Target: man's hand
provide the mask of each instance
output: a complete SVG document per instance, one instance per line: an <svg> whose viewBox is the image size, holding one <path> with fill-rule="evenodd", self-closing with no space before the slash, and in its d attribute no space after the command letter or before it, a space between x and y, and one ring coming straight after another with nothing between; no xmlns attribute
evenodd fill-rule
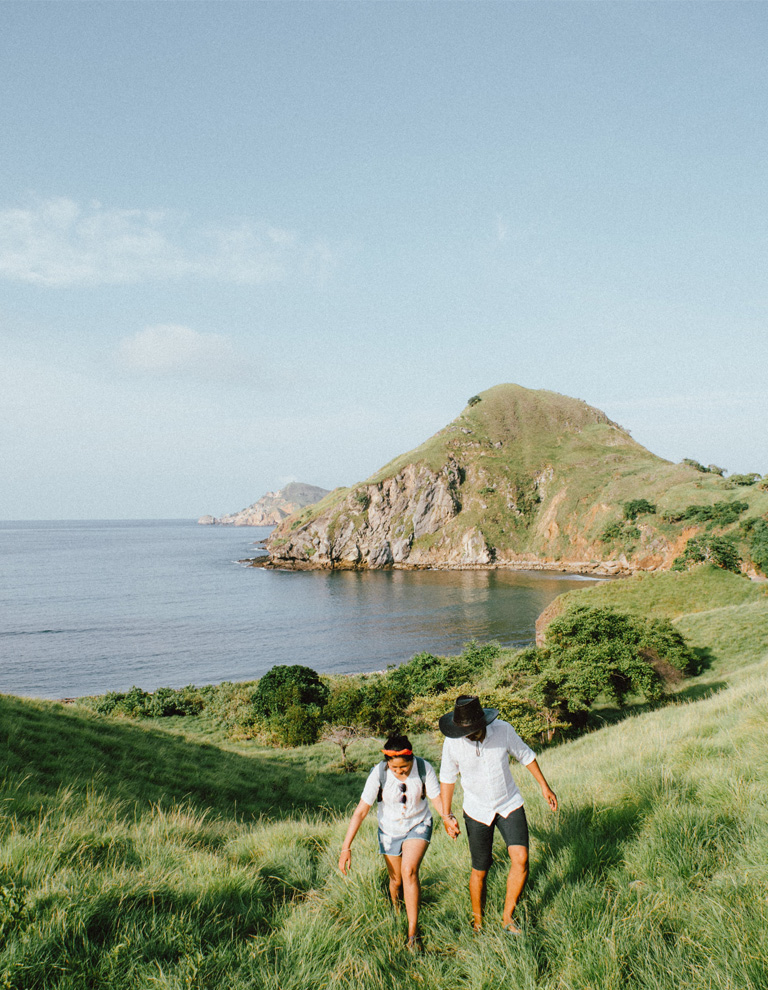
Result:
<svg viewBox="0 0 768 990"><path fill-rule="evenodd" d="M351 849L347 848L342 848L339 859L338 866L343 875L347 875L348 870L351 866Z"/></svg>
<svg viewBox="0 0 768 990"><path fill-rule="evenodd" d="M558 801L554 792L550 789L548 785L544 784L542 787L542 794L553 812L556 812L558 807Z"/></svg>
<svg viewBox="0 0 768 990"><path fill-rule="evenodd" d="M460 833L460 830L458 822L454 815L449 815L443 818L443 822L446 832L452 839L456 839Z"/></svg>

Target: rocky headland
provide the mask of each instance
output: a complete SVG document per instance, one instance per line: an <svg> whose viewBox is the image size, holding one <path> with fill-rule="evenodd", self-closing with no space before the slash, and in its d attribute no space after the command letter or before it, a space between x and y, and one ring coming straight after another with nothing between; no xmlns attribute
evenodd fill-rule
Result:
<svg viewBox="0 0 768 990"><path fill-rule="evenodd" d="M720 475L703 473L690 463L675 464L660 458L633 440L629 433L601 411L581 401L547 391L532 391L516 385L501 385L473 397L460 416L419 447L395 459L366 481L332 492L320 502L283 520L266 541L267 556L253 562L258 566L297 568L507 568L560 571L606 576L668 569L702 525L670 520L663 510L736 497L733 485ZM628 514L627 504L644 499L654 511ZM754 497L740 488L737 497Z"/></svg>
<svg viewBox="0 0 768 990"><path fill-rule="evenodd" d="M304 508L317 502L329 494L329 490L302 483L292 482L279 491L268 492L250 506L237 512L219 517L206 515L197 520L200 525L265 526L274 526Z"/></svg>

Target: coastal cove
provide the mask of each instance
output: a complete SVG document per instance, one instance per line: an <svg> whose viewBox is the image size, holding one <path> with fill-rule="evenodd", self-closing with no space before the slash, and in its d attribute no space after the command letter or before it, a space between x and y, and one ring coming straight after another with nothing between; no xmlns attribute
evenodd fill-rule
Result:
<svg viewBox="0 0 768 990"><path fill-rule="evenodd" d="M595 582L575 575L503 570L406 571L402 570L295 572L246 567L236 562L255 554L254 544L267 535L269 529L197 525L193 520L0 522L1 609L0 642L0 692L42 698L76 697L139 686L144 689L256 679L276 664L305 664L324 674L380 670L423 651L452 655L471 639L521 645L533 641L535 620L557 595Z"/></svg>

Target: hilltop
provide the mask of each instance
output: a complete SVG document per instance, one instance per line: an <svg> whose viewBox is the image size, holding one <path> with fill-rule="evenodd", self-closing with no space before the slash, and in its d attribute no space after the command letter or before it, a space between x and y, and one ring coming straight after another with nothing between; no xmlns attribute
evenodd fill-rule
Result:
<svg viewBox="0 0 768 990"><path fill-rule="evenodd" d="M329 494L329 490L299 482L292 482L279 491L267 493L251 505L239 511L218 518L208 515L202 517L197 521L203 525L268 526L274 526L300 510L317 502Z"/></svg>
<svg viewBox="0 0 768 990"><path fill-rule="evenodd" d="M691 538L713 522L684 515L687 508L739 501L744 507L718 526L717 533L733 532L741 516L762 517L768 510L768 493L755 482L742 487L695 462L671 463L648 451L603 412L582 401L552 392L504 383L472 397L460 415L426 442L388 463L368 479L350 488L336 489L323 500L283 521L266 542L269 555L259 565L322 568L381 568L511 567L605 574L669 569Z"/></svg>

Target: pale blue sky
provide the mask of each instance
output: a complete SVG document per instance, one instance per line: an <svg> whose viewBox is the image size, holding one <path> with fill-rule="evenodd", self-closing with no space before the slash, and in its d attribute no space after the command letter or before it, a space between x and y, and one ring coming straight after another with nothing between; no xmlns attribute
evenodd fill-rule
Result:
<svg viewBox="0 0 768 990"><path fill-rule="evenodd" d="M766 332L766 163L768 159L768 4L724 3L3 2L0 7L0 312L1 518L193 517L236 510L293 478L330 488L359 481L454 418L471 395L502 381L559 391L601 407L653 451L674 461L689 456L736 471L768 471L768 336Z"/></svg>

